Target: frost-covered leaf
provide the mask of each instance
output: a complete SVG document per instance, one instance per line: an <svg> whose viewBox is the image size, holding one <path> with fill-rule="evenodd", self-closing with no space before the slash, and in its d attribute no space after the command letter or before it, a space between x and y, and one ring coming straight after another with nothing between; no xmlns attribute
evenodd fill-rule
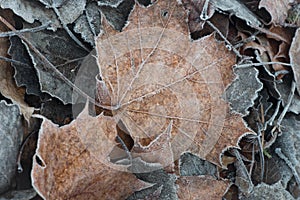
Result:
<svg viewBox="0 0 300 200"><path fill-rule="evenodd" d="M247 24L251 26L257 27L261 26L261 23L256 15L252 12L241 2L237 0L221 0L223 1L217 0L210 0L211 4L217 8L217 9L225 12L229 12L229 13L234 15L239 18L246 21Z"/></svg>
<svg viewBox="0 0 300 200"><path fill-rule="evenodd" d="M262 89L263 85L258 78L258 71L257 69L253 67L254 68L235 68L234 71L236 75L236 79L229 86L226 90L224 97L225 100L230 103L231 108L233 112L235 112L239 113L243 115L247 115L249 113L248 109L254 105L254 101L258 96L258 92Z"/></svg>
<svg viewBox="0 0 300 200"><path fill-rule="evenodd" d="M282 78L283 81L276 84L276 86L278 90L280 93L282 101L283 106L286 106L288 102L289 98L289 94L291 89L292 80L293 78L291 74L289 74ZM294 112L292 113L299 114L300 112L300 96L296 93L295 93L292 100L290 105L288 109L289 112Z"/></svg>
<svg viewBox="0 0 300 200"><path fill-rule="evenodd" d="M236 169L235 185L240 189L238 190L244 194L248 194L251 192L252 192L254 186L252 182L250 174L244 163L240 154L238 150L236 149L231 149L231 150L233 154L236 158L236 160L234 163L234 165Z"/></svg>
<svg viewBox="0 0 300 200"><path fill-rule="evenodd" d="M67 78L74 83L78 68L80 65L83 59L88 53L78 46L76 44L67 34L64 30L59 29L55 32L49 31L43 31L34 33L32 32L24 34L27 39L59 70ZM72 89L51 70L44 67L45 62L40 59L32 50L28 48L30 54L33 61L35 67L38 73L38 77L40 82L41 90L47 93L60 99L65 103L72 103Z"/></svg>
<svg viewBox="0 0 300 200"><path fill-rule="evenodd" d="M299 199L300 195L297 192L293 194L293 189L292 185L295 185L295 188L299 188L297 182L299 183L299 166L300 156L299 152L300 142L300 121L299 116L289 113L283 120L281 124L281 128L282 134L278 136L275 143L267 150L273 157L266 159L265 166L265 171L263 181L264 183L258 185L254 187L254 191L248 199L265 199L265 197L269 197L271 199ZM255 168L253 175L253 180L257 180L257 173L260 173L261 168ZM278 154L278 149L280 149L280 157ZM294 194L294 198L289 195Z"/></svg>
<svg viewBox="0 0 300 200"><path fill-rule="evenodd" d="M77 119L70 124L60 128L48 120L44 118L39 135L38 145L33 163L32 178L33 185L37 192L46 199L124 199L137 190L144 188L147 184L139 180L131 173L124 171L128 171L126 166L119 165L114 168L112 163L109 162L108 156L110 152L116 144L114 140L116 136L116 122L110 117L106 117L102 115L95 117L89 116L87 106L86 109L79 115ZM87 144L92 144L93 151L98 153L97 156L102 157L101 161L95 159L87 149Z"/></svg>
<svg viewBox="0 0 300 200"><path fill-rule="evenodd" d="M7 98L12 100L15 104L19 105L21 113L23 114L25 118L28 122L33 112L33 108L28 106L28 104L24 101L25 89L23 88L19 88L16 84L14 79L13 78L13 67L9 64L11 63L7 62L0 60L0 64L1 68L0 73L0 90L1 94ZM0 55L4 57L8 57L9 42L8 38L0 38ZM0 24L0 31L8 31L4 24ZM6 14L6 17L12 16L12 13L8 12L8 9L7 11L3 11L3 14Z"/></svg>
<svg viewBox="0 0 300 200"><path fill-rule="evenodd" d="M186 22L187 15L182 6L177 4L177 0L171 1L159 1L147 8L136 6L129 19L129 25L120 33L112 29L105 21L103 22L105 30L104 34L98 37L96 45L98 61L101 76L110 95L111 102L103 102L111 105L114 117L122 121L134 141L145 147L168 128L172 123L171 140L174 160L178 159L183 152L189 150L197 155L219 165L219 155L226 146L235 146L238 138L246 132L252 132L245 125L240 115L230 114L228 105L221 98L226 86L233 80L232 66L235 62L235 56L226 49L224 44L216 42L212 35L191 43Z"/></svg>
<svg viewBox="0 0 300 200"><path fill-rule="evenodd" d="M71 0L38 0L41 2L44 4L45 4L46 8L52 9L53 8L57 8L58 11L60 16L59 20L63 23L65 24L69 24L74 22L83 12L85 9L86 4L86 0L75 0L77 1Z"/></svg>
<svg viewBox="0 0 300 200"><path fill-rule="evenodd" d="M53 10L47 9L44 5L37 1L25 0L1 0L0 3L1 8L8 8L12 10L17 15L21 17L27 22L32 23L36 20L40 21L43 24L47 24L51 21L51 27L55 30L57 29L56 28L60 27L60 23L57 18Z"/></svg>
<svg viewBox="0 0 300 200"><path fill-rule="evenodd" d="M283 153L295 168L296 168L298 175L300 174L300 150L299 152L300 146L300 123L299 116L298 116L290 114L286 116L286 117L282 122L282 135L278 137L275 144L274 145L275 148L280 148L282 153ZM286 186L288 180L287 180L282 179L282 183ZM283 176L283 178L288 178L288 176ZM282 169L280 173L284 173Z"/></svg>
<svg viewBox="0 0 300 200"><path fill-rule="evenodd" d="M95 37L101 33L101 17L100 8L98 7L96 2L88 2L86 6L85 12L75 21L74 31L80 34L83 39L88 42L93 46L95 46Z"/></svg>
<svg viewBox="0 0 300 200"><path fill-rule="evenodd" d="M54 2L46 0L41 0L40 2L36 1L26 0L1 0L0 3L1 8L8 8L12 10L17 15L23 18L27 22L32 23L36 20L41 22L43 24L47 24L51 21L51 27L54 31L61 26L60 20L64 23L68 24L72 23L78 18L85 8L86 0L78 0L74 1L70 0L61 1L59 0ZM53 6L60 6L58 9L60 16L59 20L55 13L51 8Z"/></svg>
<svg viewBox="0 0 300 200"><path fill-rule="evenodd" d="M176 182L178 188L177 189L178 199L181 200L188 200L207 199L222 199L222 198L230 184L228 181L218 180L213 179L209 176L188 176L184 177L180 177Z"/></svg>
<svg viewBox="0 0 300 200"><path fill-rule="evenodd" d="M261 0L259 4L259 8L265 8L270 14L272 18L272 21L274 24L283 25L288 15L288 10L290 9L289 2L290 1L284 0Z"/></svg>
<svg viewBox="0 0 300 200"><path fill-rule="evenodd" d="M180 164L179 162L180 168L180 175L183 176L192 176L205 175L209 175L213 177L217 177L217 167L211 163L200 158L190 153L184 153L180 158Z"/></svg>
<svg viewBox="0 0 300 200"><path fill-rule="evenodd" d="M296 31L296 32L291 45L290 48L289 54L291 61L291 66L293 70L294 78L296 82L296 85L298 93L300 94L300 59L299 55L300 51L300 29L299 27Z"/></svg>
<svg viewBox="0 0 300 200"><path fill-rule="evenodd" d="M12 104L12 105L7 104L5 101L1 101L0 104L0 139L1 143L0 148L0 193L7 191L12 185L14 183L14 179L16 171L16 161L19 149L19 145L21 144L23 135L23 131L22 122L21 118L20 111L17 105Z"/></svg>
<svg viewBox="0 0 300 200"><path fill-rule="evenodd" d="M268 185L264 183L259 184L255 187L254 188L253 192L247 197L242 197L239 199L244 200L263 199L275 199L286 200L290 200L294 199L292 195L287 191L285 189L280 182L278 182L272 185Z"/></svg>
<svg viewBox="0 0 300 200"><path fill-rule="evenodd" d="M129 15L132 10L135 3L135 1L133 0L122 1L116 8L114 8L110 6L101 6L100 8L102 13L111 26L114 27L115 30L121 31L127 24L127 20Z"/></svg>
<svg viewBox="0 0 300 200"><path fill-rule="evenodd" d="M10 36L10 41L11 45L8 52L12 59L23 63L26 64L25 66L21 64L15 63L11 63L11 64L14 68L15 72L14 76L16 83L18 87L25 86L27 95L28 94L33 94L37 96L41 94L38 77L37 78L37 73L33 65L29 55L26 48L19 37L15 36L11 37Z"/></svg>
<svg viewBox="0 0 300 200"><path fill-rule="evenodd" d="M139 199L135 197L139 197L144 200L146 196L150 196L150 194L154 194L158 192L159 190L159 198L157 199L177 199L175 182L177 178L176 179L176 175L170 173L166 173L163 169L156 169L158 170L153 169L153 167L144 164L139 167L140 168L140 172L147 172L145 173L136 173L135 175L141 180L154 184L151 188L146 188L145 190L139 191L133 194L128 200L134 200ZM137 171L136 169L132 171Z"/></svg>

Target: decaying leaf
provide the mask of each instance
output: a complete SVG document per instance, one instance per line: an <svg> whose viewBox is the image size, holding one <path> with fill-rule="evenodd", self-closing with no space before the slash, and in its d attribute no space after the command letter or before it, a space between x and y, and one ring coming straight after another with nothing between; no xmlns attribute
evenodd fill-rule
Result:
<svg viewBox="0 0 300 200"><path fill-rule="evenodd" d="M233 79L232 65L236 62L234 55L226 49L224 44L216 41L213 35L191 42L186 21L187 16L182 6L175 1L164 1L160 0L150 7L146 8L136 6L129 19L129 24L121 33L114 30L104 21L105 33L98 37L96 44L98 63L100 70L100 74L110 95L111 102L106 102L106 107L110 107L115 119L122 121L134 141L142 146L146 146L153 141L172 124L171 139L171 146L175 160L179 158L182 152L189 150L199 156L219 165L219 155L226 146L235 146L238 138L246 132L252 132L245 125L240 115L230 114L229 107L221 98L226 87Z"/></svg>
<svg viewBox="0 0 300 200"><path fill-rule="evenodd" d="M222 198L230 184L228 181L216 180L212 178L209 176L187 176L185 177L180 177L176 182L176 183L178 187L177 191L178 197L181 200L190 200L205 199L209 200L210 199L222 199Z"/></svg>
<svg viewBox="0 0 300 200"><path fill-rule="evenodd" d="M106 20L115 28L113 29L120 31L127 25L126 22L130 13L132 10L135 3L135 1L133 0L129 0L125 1L122 1L117 7L113 7L105 5L100 6L101 12L104 16L105 15Z"/></svg>
<svg viewBox="0 0 300 200"><path fill-rule="evenodd" d="M149 171L146 173L137 173L136 176L141 180L154 184L151 188L148 188L144 190L135 193L127 200L145 199L145 195L153 194L157 192L157 188L158 189L160 190L159 199L177 199L175 182L177 178L176 175L170 173L166 173L163 169L153 170L152 170L148 167L144 165L140 167L142 171ZM140 195L140 198L136 198L134 197L139 197ZM133 170L136 171L138 170Z"/></svg>
<svg viewBox="0 0 300 200"><path fill-rule="evenodd" d="M258 70L254 68L242 68L240 69L234 69L235 73L237 77L234 81L226 90L225 96L224 98L229 102L233 112L235 112L239 113L243 115L247 115L249 112L248 113L248 108L252 107L254 104L254 100L258 97L258 93L263 87L263 85L258 78Z"/></svg>
<svg viewBox="0 0 300 200"><path fill-rule="evenodd" d="M246 197L242 197L241 200L245 200L262 199L275 199L286 200L290 200L294 199L291 194L287 191L285 189L280 182L278 182L272 185L268 185L264 183L262 183L256 186L250 196Z"/></svg>
<svg viewBox="0 0 300 200"><path fill-rule="evenodd" d="M180 173L181 176L192 176L205 175L209 175L213 177L217 177L217 166L194 155L190 153L185 153L183 154L182 154L179 161Z"/></svg>
<svg viewBox="0 0 300 200"><path fill-rule="evenodd" d="M287 106L289 99L289 94L291 89L291 85L293 80L293 78L292 74L289 74L282 78L283 82L281 83L276 83L276 86L281 95L282 103L283 106ZM289 112L294 112L292 113L299 114L300 112L300 96L296 93L295 93L291 102L288 109Z"/></svg>
<svg viewBox="0 0 300 200"><path fill-rule="evenodd" d="M199 0L183 0L182 2L184 7L188 10L188 23L191 34L192 34L197 31L203 30L204 28L205 21L201 20L200 16L201 16L204 4L205 4L205 1ZM208 19L212 17L213 16L215 12L215 8L209 4L207 12L207 17Z"/></svg>
<svg viewBox="0 0 300 200"><path fill-rule="evenodd" d="M300 50L300 31L299 27L296 31L295 35L291 44L290 50L289 53L290 58L291 62L291 66L293 70L294 76L295 82L296 80L296 85L298 93L300 94L300 60L299 56Z"/></svg>
<svg viewBox="0 0 300 200"><path fill-rule="evenodd" d="M82 13L85 9L86 4L86 0L78 0L74 1L70 0L38 0L41 2L49 9L57 8L57 10L59 13L59 20L64 24L69 24L74 22ZM55 13L58 18L56 11Z"/></svg>
<svg viewBox="0 0 300 200"><path fill-rule="evenodd" d="M38 146L33 162L32 179L33 185L38 193L44 198L51 199L124 199L137 190L144 188L147 184L139 180L131 173L125 172L127 166L116 166L116 169L112 168L108 159L108 156L115 144L114 140L116 136L116 124L113 118L101 115L95 118L88 115L88 107L79 115L77 119L70 124L60 128L48 120L44 118L39 135ZM102 160L100 161L94 158L87 149L86 145L97 142L97 146L93 145L93 149ZM84 143L80 140L84 138Z"/></svg>
<svg viewBox="0 0 300 200"><path fill-rule="evenodd" d="M12 105L7 104L5 101L1 101L0 104L0 139L1 143L0 148L0 194L6 191L11 188L14 181L16 170L16 162L19 146L22 142L23 132L22 122L21 118L20 111L17 105L12 104Z"/></svg>
<svg viewBox="0 0 300 200"><path fill-rule="evenodd" d="M77 45L67 34L64 30L60 29L55 32L49 31L34 32L24 33L25 37L32 42L32 43L39 51L43 53L48 60L67 78L74 83L77 71L83 59L87 54L84 50ZM46 64L30 49L28 47L28 51L32 59L37 72L41 87L41 91L46 92L49 94L58 98L66 104L68 103L72 103L72 89L52 71L43 66ZM25 25L29 26L28 24Z"/></svg>
<svg viewBox="0 0 300 200"><path fill-rule="evenodd" d="M247 198L241 198L244 199L263 199L267 198L272 199L299 199L300 196L298 192L294 193L295 189L299 191L299 184L296 183L299 182L299 164L300 156L299 152L300 142L300 125L299 116L290 113L286 117L282 122L282 133L277 139L270 149L268 150L272 157L267 159L265 163L265 175L263 179L263 183L258 185L254 187L253 193ZM253 171L253 180L257 180L257 171L261 172L259 167ZM284 159L277 155L276 149L280 149L281 155L285 157ZM291 193L293 196L292 198Z"/></svg>
<svg viewBox="0 0 300 200"><path fill-rule="evenodd" d="M6 9L4 8L8 8L12 10L16 15L20 16L26 21L32 24L35 20L39 20L42 24L47 24L51 21L51 26L55 31L57 27L60 27L60 23L57 19L53 10L48 9L43 6L43 5L36 1L32 1L14 0L1 0L0 3L1 8Z"/></svg>
<svg viewBox="0 0 300 200"><path fill-rule="evenodd" d="M61 26L60 20L64 23L67 24L74 22L80 15L83 11L85 7L86 2L85 0L71 1L73 0L60 1L56 1L40 0L40 2L36 1L11 0L10 0L1 0L0 3L1 8L8 8L12 10L17 15L23 18L27 22L32 23L36 20L40 21L43 25L48 24L51 22L51 26L49 28L55 30ZM58 6L58 10L60 14L60 19L57 18L56 13L50 8L54 6Z"/></svg>
<svg viewBox="0 0 300 200"><path fill-rule="evenodd" d="M92 45L95 46L95 42L94 38L99 34L100 34L102 30L101 27L101 15L99 7L98 7L96 2L88 2L86 6L85 12L75 21L74 31L81 34L81 37Z"/></svg>
<svg viewBox="0 0 300 200"><path fill-rule="evenodd" d="M18 87L25 86L27 95L28 94L33 94L37 96L41 94L39 82L37 75L37 73L33 65L29 55L25 46L22 42L20 38L17 36L13 36L9 38L11 44L8 52L12 59L19 61L27 65L24 65L16 63L11 63L11 64L14 68L15 72L14 76L16 83Z"/></svg>
<svg viewBox="0 0 300 200"><path fill-rule="evenodd" d="M217 9L225 12L229 12L229 13L234 15L239 18L246 21L246 23L250 26L258 27L262 24L261 23L256 15L249 10L244 4L237 0L225 0L221 1L217 0L211 0L212 5L214 5Z"/></svg>
<svg viewBox="0 0 300 200"><path fill-rule="evenodd" d="M29 107L27 103L24 101L25 89L23 88L19 88L16 84L14 79L13 78L13 69L9 62L6 62L1 60L0 63L1 68L0 73L0 90L1 94L7 98L12 100L15 104L19 105L21 113L23 114L25 119L29 122L29 120L33 112L33 107ZM9 46L9 42L8 38L0 38L0 55L4 57L8 57L7 50L8 52ZM2 32L7 31L7 29L1 22L0 27L0 31ZM8 10L1 13L7 15L7 17L12 17L12 12L11 14Z"/></svg>
<svg viewBox="0 0 300 200"><path fill-rule="evenodd" d="M259 8L265 8L270 14L272 18L272 21L274 24L283 25L288 15L288 11L290 7L289 5L289 1L283 0L261 0L259 4Z"/></svg>

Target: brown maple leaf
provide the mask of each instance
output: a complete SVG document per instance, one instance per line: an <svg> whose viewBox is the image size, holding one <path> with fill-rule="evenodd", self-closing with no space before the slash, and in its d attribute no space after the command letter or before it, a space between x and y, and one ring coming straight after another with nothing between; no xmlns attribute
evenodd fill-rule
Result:
<svg viewBox="0 0 300 200"><path fill-rule="evenodd" d="M103 92L109 95L110 102L105 102L104 107L109 105L115 119L122 121L128 133L140 147L146 147L166 130L171 123L171 145L156 145L162 148L171 148L174 160L178 159L183 152L190 151L205 159L220 165L219 157L223 149L229 146L235 146L239 137L247 132L251 132L245 125L240 115L231 113L228 105L222 98L223 93L228 85L233 79L232 65L235 64L235 56L225 48L224 43L218 43L214 38L214 34L196 41L191 41L186 21L187 15L183 7L175 0L164 1L160 0L150 7L144 8L136 5L129 18L128 26L121 32L114 31L104 20L105 33L97 38L96 44L98 63L101 77L107 91ZM141 157L145 158L146 154L141 153ZM101 96L99 99L108 99ZM161 158L167 160L166 156Z"/></svg>
<svg viewBox="0 0 300 200"><path fill-rule="evenodd" d="M77 119L70 124L60 128L44 117L39 135L38 146L34 157L32 174L31 174L33 185L37 192L45 199L113 199L117 200L126 198L135 191L144 188L147 184L139 180L131 173L125 172L125 166L118 166L114 167L109 163L108 156L110 152L115 145L114 139L116 135L116 124L114 119L101 115L97 117L92 117L88 115L88 111L86 108L78 117ZM96 142L99 146L93 146L93 152L97 152L97 160L87 149L88 142L92 143ZM84 133L85 143L82 143L81 137Z"/></svg>

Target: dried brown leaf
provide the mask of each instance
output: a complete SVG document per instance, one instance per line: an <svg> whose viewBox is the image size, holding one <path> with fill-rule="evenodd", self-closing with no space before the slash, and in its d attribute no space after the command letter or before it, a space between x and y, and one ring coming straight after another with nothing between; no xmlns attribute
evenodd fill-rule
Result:
<svg viewBox="0 0 300 200"><path fill-rule="evenodd" d="M178 189L177 193L180 200L192 200L201 199L205 200L218 199L222 199L223 196L230 185L229 181L217 180L214 179L210 176L188 176L184 177L184 176L179 178L176 182Z"/></svg>
<svg viewBox="0 0 300 200"><path fill-rule="evenodd" d="M123 171L116 170L116 168L111 167L107 156L115 145L114 139L116 135L116 123L112 118L101 115L97 117L89 117L87 107L78 117L77 119L70 124L60 128L49 120L44 118L39 135L38 146L33 163L32 177L33 185L38 193L46 199L124 199L134 192L146 186L144 182L140 181L132 174L124 171L125 167L119 166ZM86 148L89 143L98 144L93 146L93 150L103 159L100 161L94 158Z"/></svg>
<svg viewBox="0 0 300 200"><path fill-rule="evenodd" d="M283 25L288 15L288 10L290 9L289 2L290 1L284 0L261 0L259 4L259 9L261 8L265 8L270 14L272 18L272 21L274 24Z"/></svg>
<svg viewBox="0 0 300 200"><path fill-rule="evenodd" d="M300 59L299 55L300 51L300 29L298 28L296 32L290 47L290 51L289 51L291 66L294 74L294 78L296 82L296 85L298 93L300 93Z"/></svg>
<svg viewBox="0 0 300 200"><path fill-rule="evenodd" d="M225 44L216 42L213 35L191 42L186 21L187 16L182 6L177 4L176 0L168 1L160 0L147 9L136 6L129 19L129 24L122 33L112 30L104 20L105 33L97 38L96 46L100 73L111 99L111 108L115 119L121 120L136 143L142 146L146 146L166 130L168 126L172 123L171 136L171 143L174 159L178 159L182 153L189 150L201 157L219 165L219 156L223 149L229 146L235 146L239 137L250 130L246 127L240 115L231 114L227 103L223 101L221 97L226 87L233 79L232 65L235 64L235 56L225 48Z"/></svg>

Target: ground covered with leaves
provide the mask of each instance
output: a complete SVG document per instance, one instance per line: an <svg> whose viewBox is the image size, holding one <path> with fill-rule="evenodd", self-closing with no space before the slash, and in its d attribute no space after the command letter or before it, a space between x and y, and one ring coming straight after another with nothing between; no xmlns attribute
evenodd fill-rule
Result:
<svg viewBox="0 0 300 200"><path fill-rule="evenodd" d="M0 0L0 99L0 199L26 200L31 199L126 199L130 200L147 199L160 200L224 199L228 200L275 199L300 199L300 193L300 56L300 2L293 0L127 0Z"/></svg>

